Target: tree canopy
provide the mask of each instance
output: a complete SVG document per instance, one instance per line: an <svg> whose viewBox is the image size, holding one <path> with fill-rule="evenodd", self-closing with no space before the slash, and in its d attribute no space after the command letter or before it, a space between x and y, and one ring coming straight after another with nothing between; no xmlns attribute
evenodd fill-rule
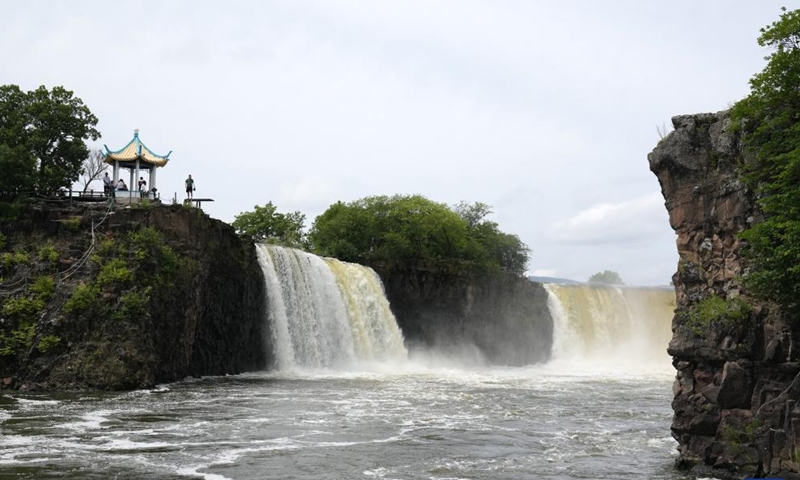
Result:
<svg viewBox="0 0 800 480"><path fill-rule="evenodd" d="M522 275L528 262L529 249L517 236L500 232L497 224L484 219L492 210L484 204L460 204L455 210L442 203L437 203L419 195L396 195L392 196L371 196L349 203L337 202L316 218L308 237L313 249L317 254L333 256L344 260L372 265L405 266L430 266L459 271L472 269L503 270Z"/></svg>
<svg viewBox="0 0 800 480"><path fill-rule="evenodd" d="M51 193L63 187L69 187L78 180L82 172L83 162L90 153L84 140L97 140L101 135L95 128L97 120L80 98L74 97L72 92L56 85L51 91L42 85L34 91L25 92L15 85L2 85L0 89L0 168L3 174L0 178L0 191L13 192L35 190L41 193Z"/></svg>
<svg viewBox="0 0 800 480"><path fill-rule="evenodd" d="M613 285L625 285L621 277L617 272L609 270L605 270L594 274L589 277L588 281Z"/></svg>
<svg viewBox="0 0 800 480"><path fill-rule="evenodd" d="M284 214L277 211L277 207L270 202L262 206L255 206L252 212L244 212L236 216L232 224L238 233L251 236L257 240L294 247L303 247L305 243L304 225L305 215L297 211Z"/></svg>
<svg viewBox="0 0 800 480"><path fill-rule="evenodd" d="M748 155L741 167L745 180L756 192L757 203L766 218L742 234L742 238L748 242L746 253L750 259L750 271L746 277L747 285L757 294L777 302L786 309L800 312L800 10L788 11L784 8L778 20L761 29L758 44L771 49L765 68L750 79L751 93L733 106L732 113L735 127L739 129Z"/></svg>

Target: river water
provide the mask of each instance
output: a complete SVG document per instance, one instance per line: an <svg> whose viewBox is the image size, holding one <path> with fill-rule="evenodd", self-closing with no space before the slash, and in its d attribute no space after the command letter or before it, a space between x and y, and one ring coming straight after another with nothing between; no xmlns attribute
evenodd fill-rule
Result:
<svg viewBox="0 0 800 480"><path fill-rule="evenodd" d="M0 398L0 478L148 479L153 478L261 479L503 479L537 478L558 479L686 479L672 468L676 444L669 434L672 373L666 368L639 372L592 369L587 365L550 365L521 368L487 368L429 367L420 362L409 361L404 365L376 365L358 372L259 373L185 381L156 388L123 393L16 394Z"/></svg>
<svg viewBox="0 0 800 480"><path fill-rule="evenodd" d="M666 352L675 293L662 290L548 286L548 306L556 324L551 363L518 368L487 366L479 355L461 355L456 359L431 352L407 351L377 275L370 269L293 250L259 245L258 250L269 297L267 318L276 365L270 372L196 379L130 392L35 393L15 392L0 395L0 479L269 479L677 479L689 479L673 469L676 443L670 434L673 370Z"/></svg>

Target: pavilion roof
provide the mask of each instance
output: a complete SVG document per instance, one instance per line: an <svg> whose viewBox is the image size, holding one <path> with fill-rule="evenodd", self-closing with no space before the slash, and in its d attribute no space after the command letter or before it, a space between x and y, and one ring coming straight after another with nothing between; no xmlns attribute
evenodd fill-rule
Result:
<svg viewBox="0 0 800 480"><path fill-rule="evenodd" d="M129 162L134 161L138 158L140 160L154 165L159 167L167 164L171 151L165 155L160 155L155 153L146 146L139 138L139 134L138 129L135 129L133 138L126 146L121 149L116 151L111 151L105 144L104 162L110 164L115 161L124 162Z"/></svg>

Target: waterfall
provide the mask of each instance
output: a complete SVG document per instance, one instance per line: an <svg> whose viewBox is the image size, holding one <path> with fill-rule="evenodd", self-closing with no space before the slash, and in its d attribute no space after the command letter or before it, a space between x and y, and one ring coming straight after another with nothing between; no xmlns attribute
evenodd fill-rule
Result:
<svg viewBox="0 0 800 480"><path fill-rule="evenodd" d="M656 363L669 365L669 358L666 352L671 336L671 323L675 307L675 294L670 288L616 287L597 285L566 285L544 284L548 294L548 307L554 319L554 341L552 353L554 360L608 362L617 364L621 361L634 366L638 363Z"/></svg>
<svg viewBox="0 0 800 480"><path fill-rule="evenodd" d="M295 249L258 244L257 249L258 259L264 273L268 301L267 318L275 365L278 370L297 368L345 368L361 362L384 361L407 357L402 334L390 309L380 279L371 268L320 257Z"/></svg>

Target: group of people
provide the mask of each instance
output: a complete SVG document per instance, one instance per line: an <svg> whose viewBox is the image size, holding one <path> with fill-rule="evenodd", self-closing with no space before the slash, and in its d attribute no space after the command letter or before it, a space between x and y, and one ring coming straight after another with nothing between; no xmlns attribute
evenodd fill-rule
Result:
<svg viewBox="0 0 800 480"><path fill-rule="evenodd" d="M107 171L103 177L104 191L107 196L111 196L116 191L127 191L129 190L124 180L120 178L117 182L115 188L113 180L109 175ZM193 199L193 193L196 189L194 181L190 173L185 181L187 199ZM143 177L140 177L138 184L138 188L140 195L143 198L148 195L147 184Z"/></svg>

